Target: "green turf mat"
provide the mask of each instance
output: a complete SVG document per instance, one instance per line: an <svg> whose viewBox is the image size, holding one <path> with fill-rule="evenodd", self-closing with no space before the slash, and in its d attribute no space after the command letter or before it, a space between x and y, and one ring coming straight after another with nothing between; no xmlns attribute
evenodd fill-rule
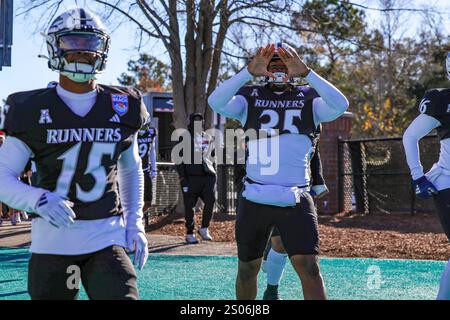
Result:
<svg viewBox="0 0 450 320"><path fill-rule="evenodd" d="M445 262L439 261L360 259L321 258L321 266L330 299L382 299L386 300L397 299L435 299L437 293L440 276L445 266ZM145 268L138 275L138 283L141 299L220 299L229 300L234 299L234 286L237 262L237 257L151 255ZM16 249L0 248L0 299L28 299L27 288L27 263L30 255L26 249ZM281 284L280 293L283 299L302 299L299 281L292 267L288 265ZM258 298L262 297L266 276L260 272ZM86 294L82 291L79 299L86 299Z"/></svg>

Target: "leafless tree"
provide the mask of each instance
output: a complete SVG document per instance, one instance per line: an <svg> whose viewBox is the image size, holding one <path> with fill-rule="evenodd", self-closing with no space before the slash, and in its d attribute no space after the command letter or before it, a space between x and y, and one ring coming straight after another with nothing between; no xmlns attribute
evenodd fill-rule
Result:
<svg viewBox="0 0 450 320"><path fill-rule="evenodd" d="M224 50L225 43L233 40L228 35L230 28L256 30L267 30L275 28L290 28L290 11L293 6L301 6L302 1L298 0L151 0L147 1L109 0L91 0L91 8L96 12L101 12L106 21L113 21L131 22L141 34L143 39L153 39L162 43L170 59L173 94L175 109L173 116L173 123L176 128L186 127L188 115L193 112L199 112L205 114L206 126L210 125L212 118L211 112L207 105L207 97L217 85L221 64L222 54L233 54ZM36 1L24 1L27 12L45 7L47 12L64 2L75 3L71 1L42 0ZM252 41L253 45L258 42L258 35L256 32ZM86 1L79 1L78 5L84 5Z"/></svg>

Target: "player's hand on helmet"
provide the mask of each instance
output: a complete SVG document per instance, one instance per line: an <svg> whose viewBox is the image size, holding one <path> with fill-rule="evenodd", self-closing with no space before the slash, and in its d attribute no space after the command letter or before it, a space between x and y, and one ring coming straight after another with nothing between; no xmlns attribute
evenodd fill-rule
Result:
<svg viewBox="0 0 450 320"><path fill-rule="evenodd" d="M422 176L422 177L416 180L413 180L413 184L416 195L421 198L429 198L434 195L437 195L438 191L434 185L428 180L426 176Z"/></svg>
<svg viewBox="0 0 450 320"><path fill-rule="evenodd" d="M55 193L47 191L48 192L43 193L36 204L35 213L54 226L58 228L68 227L74 223L76 216L72 208L74 204L71 202Z"/></svg>
<svg viewBox="0 0 450 320"><path fill-rule="evenodd" d="M133 264L141 270L142 270L148 258L148 242L146 238L145 233L139 230L128 230L127 228L126 234L127 248L129 252L135 252L134 257Z"/></svg>
<svg viewBox="0 0 450 320"><path fill-rule="evenodd" d="M283 63L285 64L288 69L288 73L286 76L285 81L288 81L288 79L298 77L303 77L307 76L310 70L302 60L299 56L297 52L291 47L285 48L281 46L278 50L278 54Z"/></svg>
<svg viewBox="0 0 450 320"><path fill-rule="evenodd" d="M251 74L255 77L264 76L275 78L274 74L267 70L269 63L272 58L275 51L275 44L270 44L266 46L259 48L257 52L249 64L247 68L250 74Z"/></svg>
<svg viewBox="0 0 450 320"><path fill-rule="evenodd" d="M326 185L322 184L324 185L316 185L312 186L310 193L314 198L319 199L326 195L329 191Z"/></svg>

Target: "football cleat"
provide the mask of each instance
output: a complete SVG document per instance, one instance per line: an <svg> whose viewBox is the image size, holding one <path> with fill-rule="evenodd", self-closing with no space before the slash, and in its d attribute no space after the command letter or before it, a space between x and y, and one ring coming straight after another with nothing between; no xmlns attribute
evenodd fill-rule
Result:
<svg viewBox="0 0 450 320"><path fill-rule="evenodd" d="M263 300L282 300L279 295L278 289L278 285L270 285L268 284L263 296Z"/></svg>
<svg viewBox="0 0 450 320"><path fill-rule="evenodd" d="M198 242L197 237L196 239L195 235L191 234L187 234L186 236L186 240L187 244L197 244Z"/></svg>
<svg viewBox="0 0 450 320"><path fill-rule="evenodd" d="M207 241L211 241L213 240L209 232L208 228L200 228L202 229L198 229L200 230L198 231L203 240Z"/></svg>

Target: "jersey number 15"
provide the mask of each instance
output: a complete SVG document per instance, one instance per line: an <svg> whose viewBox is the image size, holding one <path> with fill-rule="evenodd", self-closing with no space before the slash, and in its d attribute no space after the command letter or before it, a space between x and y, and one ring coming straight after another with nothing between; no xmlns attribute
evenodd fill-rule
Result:
<svg viewBox="0 0 450 320"><path fill-rule="evenodd" d="M103 156L108 154L112 159L115 152L116 144L110 143L101 143L97 142L93 144L88 157L88 163L84 175L90 175L94 178L95 182L94 186L88 191L83 190L77 182L76 185L76 198L83 202L92 202L101 198L105 191L107 180L107 173L105 168L101 163ZM81 142L80 142L61 155L58 159L63 161L62 169L59 178L58 178L55 192L59 194L59 195L68 196L73 178L76 172L81 146Z"/></svg>

